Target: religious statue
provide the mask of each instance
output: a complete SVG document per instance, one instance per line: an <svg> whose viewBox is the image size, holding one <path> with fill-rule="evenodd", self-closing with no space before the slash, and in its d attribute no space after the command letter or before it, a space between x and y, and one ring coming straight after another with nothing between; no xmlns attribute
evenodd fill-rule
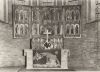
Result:
<svg viewBox="0 0 100 72"><path fill-rule="evenodd" d="M75 33L78 34L79 34L79 24L76 24L75 27Z"/></svg>
<svg viewBox="0 0 100 72"><path fill-rule="evenodd" d="M32 35L37 35L37 24L33 24L32 27Z"/></svg>

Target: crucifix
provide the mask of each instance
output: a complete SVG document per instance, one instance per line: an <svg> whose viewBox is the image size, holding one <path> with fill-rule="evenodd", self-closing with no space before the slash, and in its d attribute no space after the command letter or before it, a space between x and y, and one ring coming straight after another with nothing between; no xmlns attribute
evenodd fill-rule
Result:
<svg viewBox="0 0 100 72"><path fill-rule="evenodd" d="M46 42L44 43L45 49L50 49L51 44L49 43L48 39L49 39L48 35L52 33L50 31L49 33L47 29L46 32L43 34L46 34Z"/></svg>
<svg viewBox="0 0 100 72"><path fill-rule="evenodd" d="M46 41L48 44L49 40L48 42L49 36L48 35L52 33L48 31L48 28L44 34L46 34Z"/></svg>

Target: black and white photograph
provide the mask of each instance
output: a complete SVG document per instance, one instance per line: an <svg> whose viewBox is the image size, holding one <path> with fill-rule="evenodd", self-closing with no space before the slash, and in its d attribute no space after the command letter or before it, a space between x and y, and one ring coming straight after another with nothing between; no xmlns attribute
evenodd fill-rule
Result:
<svg viewBox="0 0 100 72"><path fill-rule="evenodd" d="M70 72L70 71L74 72L74 71L78 72L82 71L86 72L91 71L100 71L100 0L0 0L0 72L51 72Z"/></svg>

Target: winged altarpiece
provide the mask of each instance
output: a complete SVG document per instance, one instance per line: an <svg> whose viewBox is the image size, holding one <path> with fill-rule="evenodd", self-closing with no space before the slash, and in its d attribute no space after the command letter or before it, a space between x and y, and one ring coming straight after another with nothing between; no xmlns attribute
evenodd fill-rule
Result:
<svg viewBox="0 0 100 72"><path fill-rule="evenodd" d="M43 68L49 69L47 68L56 69L68 69L68 65L67 60L69 50L64 49L63 41L64 43L64 38L71 37L80 37L80 29L81 25L80 16L81 15L80 10L81 9L79 5L73 6L70 5L66 6L33 6L35 7L20 5L14 5L13 8L13 29L14 35L13 33L14 38L29 38L30 40L30 46L31 48L27 50L25 50L24 54L27 55L27 69L45 69Z"/></svg>

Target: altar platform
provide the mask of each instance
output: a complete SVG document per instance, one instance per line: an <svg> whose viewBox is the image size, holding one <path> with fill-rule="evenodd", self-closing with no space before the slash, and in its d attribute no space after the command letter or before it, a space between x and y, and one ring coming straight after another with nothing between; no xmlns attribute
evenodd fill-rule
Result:
<svg viewBox="0 0 100 72"><path fill-rule="evenodd" d="M70 72L68 71L75 72L81 72L79 71L83 72L81 71L85 72L84 71L90 72L88 71L94 71L92 72L96 71L100 71L99 70L92 68L88 67L90 68L84 68L78 67L74 68L70 68L66 70L62 69L64 70L59 69L61 70L55 70L47 69L49 70L43 69L45 70L37 69L39 70L33 69L26 69L25 66L10 66L8 67L0 67L0 72Z"/></svg>
<svg viewBox="0 0 100 72"><path fill-rule="evenodd" d="M71 71L76 71L72 69L30 69L22 68L21 70L20 68L18 72L49 72L47 71L52 72L56 72L54 71L58 72L62 72Z"/></svg>

